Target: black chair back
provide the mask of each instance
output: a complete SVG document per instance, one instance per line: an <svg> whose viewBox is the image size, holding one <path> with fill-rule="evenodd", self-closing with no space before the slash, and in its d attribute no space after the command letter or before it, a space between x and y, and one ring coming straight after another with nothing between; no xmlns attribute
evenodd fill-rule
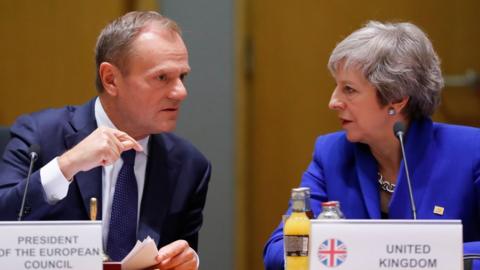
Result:
<svg viewBox="0 0 480 270"><path fill-rule="evenodd" d="M0 126L0 157L4 155L3 154L5 148L7 144L10 139L10 131L9 127Z"/></svg>

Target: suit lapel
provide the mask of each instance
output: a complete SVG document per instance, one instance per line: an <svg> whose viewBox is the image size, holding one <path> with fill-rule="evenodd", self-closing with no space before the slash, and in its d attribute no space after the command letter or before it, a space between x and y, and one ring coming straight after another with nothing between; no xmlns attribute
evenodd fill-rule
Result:
<svg viewBox="0 0 480 270"><path fill-rule="evenodd" d="M376 179L377 179L377 164L375 160L371 154L369 149L367 145L361 144L355 144L354 152L355 156L356 163L355 167L357 175L360 185L364 200L370 219L377 219L381 218L379 204L380 206L380 202L378 186Z"/></svg>
<svg viewBox="0 0 480 270"><path fill-rule="evenodd" d="M95 98L88 103L77 108L70 122L73 131L65 137L65 143L66 149L71 149L97 128L94 111ZM98 206L97 219L101 219L102 215L102 170L101 166L85 172L77 173L74 177L74 184L77 185L81 194L82 200L87 216L90 210L89 205L90 199L93 197L97 198Z"/></svg>
<svg viewBox="0 0 480 270"><path fill-rule="evenodd" d="M418 210L422 203L423 196L421 196L427 187L429 179L429 175L428 166L421 166L428 148L431 144L433 123L430 119L413 120L405 138L405 149L414 197L415 204L417 209ZM389 216L392 218L405 218L412 217L412 213L409 196L404 164L403 160L402 160L399 173L397 180L397 187L392 197L389 210Z"/></svg>
<svg viewBox="0 0 480 270"><path fill-rule="evenodd" d="M172 147L171 143L162 135L151 135L149 145L148 157L145 180L145 185L141 204L139 224L138 239L142 240L149 236L154 240L157 245L160 241L161 236L159 233L161 230L162 224L165 219L172 200L173 192L176 183L175 180L178 176L180 168L179 162L170 151Z"/></svg>

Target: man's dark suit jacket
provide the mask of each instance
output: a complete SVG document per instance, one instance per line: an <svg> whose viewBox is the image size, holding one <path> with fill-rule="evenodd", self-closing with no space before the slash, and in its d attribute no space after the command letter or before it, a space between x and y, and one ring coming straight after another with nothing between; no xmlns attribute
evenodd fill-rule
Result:
<svg viewBox="0 0 480 270"><path fill-rule="evenodd" d="M95 99L86 104L76 107L70 106L60 109L51 109L20 117L11 128L12 138L7 146L0 164L0 220L17 220L29 164L28 149L31 144L39 144L41 149L32 174L26 205L24 220L89 220L89 202L92 197L98 198L100 207L102 202L102 166L76 174L65 198L52 205L45 200L45 193L40 180L40 168L52 160L77 144L97 128L94 112ZM210 165L206 158L188 142L170 133L154 134L150 138L144 190L141 205L137 238L142 240L149 235L160 247L179 239L186 239L193 249L197 249L198 233L202 223L202 211L205 203L210 173ZM102 218L101 206L96 219Z"/></svg>

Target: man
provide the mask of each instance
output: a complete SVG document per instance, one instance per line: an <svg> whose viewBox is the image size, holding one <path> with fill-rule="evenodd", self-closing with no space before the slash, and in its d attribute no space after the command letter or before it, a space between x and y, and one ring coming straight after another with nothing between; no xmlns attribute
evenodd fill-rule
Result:
<svg viewBox="0 0 480 270"><path fill-rule="evenodd" d="M48 110L20 117L11 128L12 138L7 147L0 166L0 220L15 220L19 210L29 164L28 148L36 143L41 149L31 179L24 218L30 220L75 220L88 219L88 204L91 197L98 198L102 206L97 216L103 220L103 241L107 255L116 260L121 260L133 246L136 239L142 240L147 236L152 237L160 248L157 259L160 269L188 270L198 268L198 257L195 253L210 174L210 165L203 155L186 141L168 132L174 130L181 102L188 96L183 81L190 70L187 50L182 40L178 26L172 21L155 12L130 12L105 27L98 39L96 49L97 83L98 97L82 106Z"/></svg>

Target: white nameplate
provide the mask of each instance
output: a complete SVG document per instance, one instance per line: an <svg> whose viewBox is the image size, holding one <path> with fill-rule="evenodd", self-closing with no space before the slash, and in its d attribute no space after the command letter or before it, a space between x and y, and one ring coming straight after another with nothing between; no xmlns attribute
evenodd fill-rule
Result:
<svg viewBox="0 0 480 270"><path fill-rule="evenodd" d="M462 226L460 220L316 220L312 220L311 231L309 260L310 264L309 270L331 269L340 270L369 270L424 269L447 270L463 270L463 259Z"/></svg>
<svg viewBox="0 0 480 270"><path fill-rule="evenodd" d="M0 264L2 269L55 269L102 270L102 248L101 225L101 221L22 221L20 222L0 222Z"/></svg>

